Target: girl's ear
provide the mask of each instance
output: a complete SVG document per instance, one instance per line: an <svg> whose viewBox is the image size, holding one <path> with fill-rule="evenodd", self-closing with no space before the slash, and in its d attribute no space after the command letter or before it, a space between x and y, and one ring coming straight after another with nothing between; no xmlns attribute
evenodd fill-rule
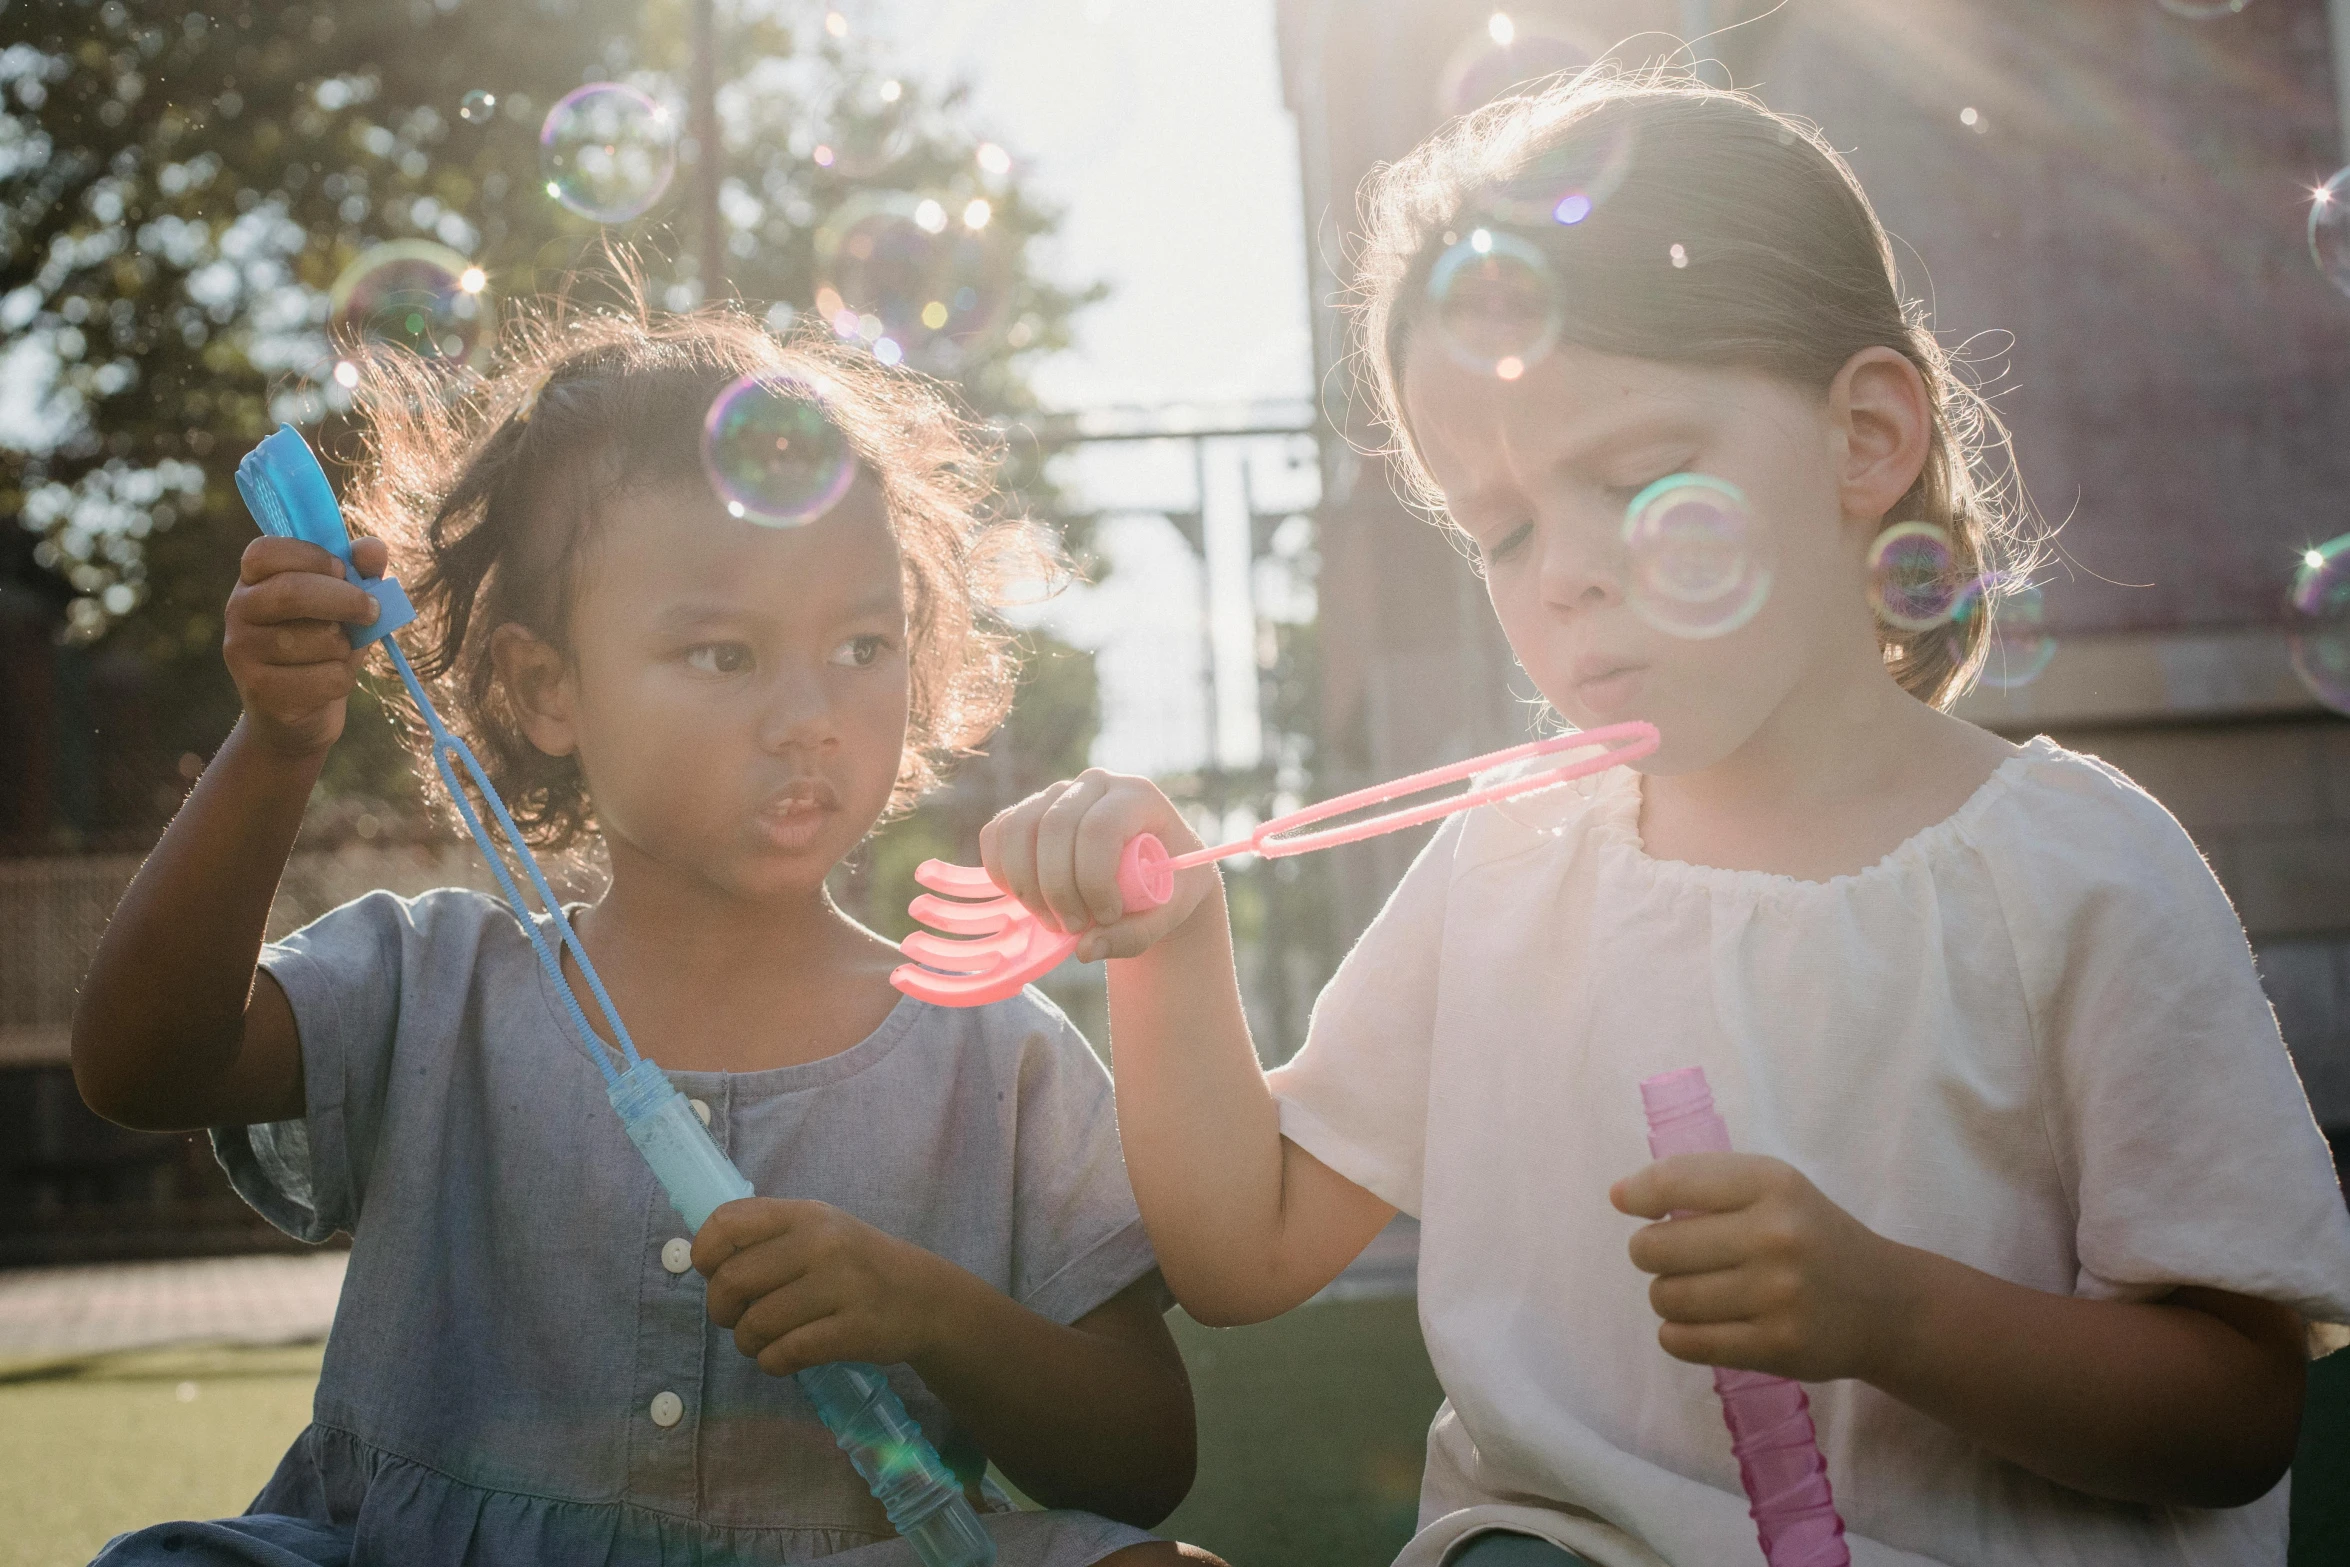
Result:
<svg viewBox="0 0 2350 1567"><path fill-rule="evenodd" d="M1889 346L1864 349L1846 363L1831 386L1829 404L1837 441L1839 491L1844 515L1866 523L1871 531L1890 520L1889 514L1916 483L1929 454L1936 411L1922 375L1912 360Z"/></svg>
<svg viewBox="0 0 2350 1567"><path fill-rule="evenodd" d="M510 699L525 735L537 749L550 756L567 756L578 748L575 724L576 692L568 659L556 648L520 624L509 622L494 629L490 648L497 678Z"/></svg>

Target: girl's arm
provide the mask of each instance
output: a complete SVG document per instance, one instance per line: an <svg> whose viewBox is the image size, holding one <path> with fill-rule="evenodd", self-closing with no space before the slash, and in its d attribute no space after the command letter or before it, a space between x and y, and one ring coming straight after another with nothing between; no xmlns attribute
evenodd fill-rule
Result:
<svg viewBox="0 0 2350 1567"><path fill-rule="evenodd" d="M708 1312L765 1371L780 1376L832 1360L911 1365L984 1451L1024 1493L1048 1506L1084 1509L1147 1528L1166 1517L1189 1491L1195 1472L1195 1428L1189 1383L1149 1279L1139 1282L1069 1326L1024 1307L958 1266L821 1202L749 1198L719 1208L694 1239L694 1262L708 1278Z"/></svg>
<svg viewBox="0 0 2350 1567"><path fill-rule="evenodd" d="M266 536L247 547L226 617L224 656L243 699L243 715L127 891L104 933L77 1002L71 1042L76 1082L87 1104L114 1122L147 1130L182 1130L292 1118L304 1113L299 1040L283 990L255 968L269 909L310 792L340 727L359 663L343 623L372 620L376 607L326 550L300 541ZM386 547L370 539L356 547L362 572L381 573Z"/></svg>
<svg viewBox="0 0 2350 1567"><path fill-rule="evenodd" d="M1091 770L1074 781L1055 785L995 819L982 834L983 859L997 882L1058 927L1085 931L1076 955L1089 962L1107 957L1119 1126L1129 1177L1168 1284L1193 1318L1216 1327L1264 1320L1300 1304L1332 1281L1397 1211L1281 1136L1276 1105L1256 1056L1239 994L1221 880L1210 867L1181 872L1170 903L1129 919L1116 885L1117 859L1134 834L1153 831L1176 854L1199 845L1181 815L1149 781Z"/></svg>
<svg viewBox="0 0 2350 1567"><path fill-rule="evenodd" d="M2216 1290L2186 1287L2154 1302L2135 1303L2048 1294L1874 1234L1784 1162L1752 1155L1702 1154L1663 1160L1618 1183L1611 1195L1621 1211L1650 1219L1693 1209L1696 1213L1645 1227L1630 1242L1633 1263L1658 1276L1651 1286L1664 1351L1686 1361L1764 1371L1808 1381L1861 1378L1992 1452L2055 1482L2116 1501L2229 1508L2263 1496L2291 1465L2306 1379L2302 1321L2288 1307Z"/></svg>

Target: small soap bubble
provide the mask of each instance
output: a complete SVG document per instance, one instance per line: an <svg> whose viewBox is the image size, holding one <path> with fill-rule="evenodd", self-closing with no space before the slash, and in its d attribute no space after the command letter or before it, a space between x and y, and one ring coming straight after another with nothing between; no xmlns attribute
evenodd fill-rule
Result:
<svg viewBox="0 0 2350 1567"><path fill-rule="evenodd" d="M379 344L405 348L427 358L469 362L484 339L490 315L484 295L486 276L459 253L429 241L411 239L386 242L363 251L333 283L328 296L330 330L347 345ZM333 374L346 387L356 383L357 371L346 376L339 364Z"/></svg>
<svg viewBox="0 0 2350 1567"><path fill-rule="evenodd" d="M609 224L628 222L650 209L668 189L676 169L676 125L668 110L640 91L622 84L598 83L575 89L556 103L543 122L540 138L542 167L548 194L572 211L597 222Z"/></svg>
<svg viewBox="0 0 2350 1567"><path fill-rule="evenodd" d="M886 340L895 356L920 355L935 363L953 363L987 341L1002 322L1014 289L1011 257L991 224L992 208L974 199L952 214L936 199L917 200L898 193L863 193L844 204L815 234L817 308L841 336L856 336L876 347Z"/></svg>
<svg viewBox="0 0 2350 1567"><path fill-rule="evenodd" d="M1890 626L1909 632L1929 631L1950 619L1962 583L1955 569L1953 549L1947 532L1926 522L1906 522L1886 528L1873 542L1867 559L1869 599L1878 616Z"/></svg>
<svg viewBox="0 0 2350 1567"><path fill-rule="evenodd" d="M821 144L811 156L818 164L849 180L871 179L897 162L909 151L915 139L914 100L900 80L868 78L849 84L833 95L823 117L826 127Z"/></svg>
<svg viewBox="0 0 2350 1567"><path fill-rule="evenodd" d="M1433 323L1451 355L1463 366L1513 380L1545 355L1556 342L1565 318L1556 280L1540 249L1524 238L1502 229L1477 228L1444 252L1431 271L1426 289Z"/></svg>
<svg viewBox="0 0 2350 1567"><path fill-rule="evenodd" d="M1584 222L1620 188L1633 164L1634 144L1629 127L1613 123L1579 129L1571 141L1540 153L1522 169L1478 194L1478 209L1501 225L1536 229L1547 225L1575 226Z"/></svg>
<svg viewBox="0 0 2350 1567"><path fill-rule="evenodd" d="M2345 168L2313 194L2309 225L2309 240L2312 256L2322 274L2345 294L2350 294L2350 168Z"/></svg>
<svg viewBox="0 0 2350 1567"><path fill-rule="evenodd" d="M2161 9L2175 16L2191 20L2207 20L2242 13L2252 0L2156 0Z"/></svg>
<svg viewBox="0 0 2350 1567"><path fill-rule="evenodd" d="M802 526L820 518L843 497L855 480L855 452L823 406L820 389L796 377L775 373L745 376L732 383L714 401L704 421L700 450L711 485L730 515L772 527Z"/></svg>
<svg viewBox="0 0 2350 1567"><path fill-rule="evenodd" d="M1541 18L1495 12L1460 42L1440 73L1435 97L1438 113L1445 118L1462 114L1560 73L1582 71L1597 57L1584 39Z"/></svg>
<svg viewBox="0 0 2350 1567"><path fill-rule="evenodd" d="M2307 688L2321 703L2337 712L2350 713L2350 533L2306 550L2288 597L2288 644L2293 667Z"/></svg>
<svg viewBox="0 0 2350 1567"><path fill-rule="evenodd" d="M1739 488L1725 480L1698 474L1677 474L1658 481L1639 494L1627 509L1622 535L1627 557L1627 589L1630 605L1645 621L1672 635L1701 640L1726 635L1749 623L1767 599L1773 578L1770 554L1764 534Z"/></svg>
<svg viewBox="0 0 2350 1567"><path fill-rule="evenodd" d="M495 95L483 90L477 89L467 92L462 98L459 111L460 117L465 123L479 125L489 122L495 116L498 100Z"/></svg>
<svg viewBox="0 0 2350 1567"><path fill-rule="evenodd" d="M2046 670L2058 651L2058 641L2046 625L2045 597L2038 586L1994 577L1977 578L1961 590L1954 602L1950 620L1956 636L1971 626L1988 610L1990 619L1979 676L1980 684L1996 689L2015 689L2031 684Z"/></svg>

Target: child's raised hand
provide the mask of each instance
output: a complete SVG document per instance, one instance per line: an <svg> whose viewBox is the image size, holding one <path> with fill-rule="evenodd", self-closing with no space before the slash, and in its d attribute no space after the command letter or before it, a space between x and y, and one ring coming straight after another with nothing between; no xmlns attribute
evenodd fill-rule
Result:
<svg viewBox="0 0 2350 1567"><path fill-rule="evenodd" d="M1210 866L1177 872L1172 896L1167 904L1129 917L1118 884L1119 861L1127 841L1144 832L1155 834L1172 856L1202 847L1178 809L1147 779L1090 768L1075 779L1056 783L1001 813L981 831L980 848L986 872L1050 928L1082 933L1075 955L1082 961L1133 957L1179 927L1218 881Z"/></svg>
<svg viewBox="0 0 2350 1567"><path fill-rule="evenodd" d="M693 1240L692 1263L708 1279L707 1310L713 1323L732 1330L738 1349L771 1375L785 1376L810 1366L845 1360L884 1365L917 1362L938 1345L945 1327L942 1303L958 1270L939 1257L820 1201L750 1197L716 1209Z"/></svg>
<svg viewBox="0 0 2350 1567"><path fill-rule="evenodd" d="M1633 1265L1656 1276L1648 1293L1660 1318L1659 1343L1666 1352L1683 1361L1761 1371L1806 1382L1870 1376L1890 1352L1893 1337L1912 1314L1904 1297L1910 1250L1875 1234L1822 1194L1805 1176L1782 1161L1752 1154L1697 1153L1661 1160L1613 1184L1609 1198L1619 1212L1660 1221L1635 1232L1628 1247Z"/></svg>
<svg viewBox="0 0 2350 1567"><path fill-rule="evenodd" d="M312 756L329 748L342 732L348 697L365 654L352 649L348 627L372 622L378 612L375 600L344 576L340 561L320 546L290 537L264 536L248 544L241 558L239 580L227 603L223 644L224 656L254 736L272 750L291 756ZM354 542L354 561L363 575L380 576L388 563L388 548L381 539L365 538Z"/></svg>

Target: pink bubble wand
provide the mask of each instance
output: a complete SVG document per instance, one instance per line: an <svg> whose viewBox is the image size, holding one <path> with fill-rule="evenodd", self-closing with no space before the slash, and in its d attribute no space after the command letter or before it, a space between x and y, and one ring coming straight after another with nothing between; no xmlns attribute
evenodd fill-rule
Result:
<svg viewBox="0 0 2350 1567"><path fill-rule="evenodd" d="M1632 722L1529 743L1367 788L1269 820L1244 839L1171 857L1155 834L1143 833L1128 841L1121 855L1118 882L1127 914L1142 913L1169 900L1176 871L1243 854L1280 858L1362 841L1496 801L1549 788L1651 754L1660 742L1654 725ZM937 1005L968 1007L1006 999L1068 958L1080 938L1046 926L981 870L933 859L916 868L916 880L931 891L912 900L908 912L931 930L913 933L900 945L911 961L894 971L890 981L902 992ZM1465 780L1487 770L1565 752L1569 759L1535 772L1356 822L1309 832L1318 823Z"/></svg>
<svg viewBox="0 0 2350 1567"><path fill-rule="evenodd" d="M1850 1557L1804 1391L1798 1382L1757 1372L1716 1367L1713 1378L1762 1550L1769 1567L1849 1567ZM1659 1160L1687 1153L1732 1151L1726 1123L1716 1110L1702 1069L1694 1067L1646 1079L1640 1084L1652 1157Z"/></svg>

